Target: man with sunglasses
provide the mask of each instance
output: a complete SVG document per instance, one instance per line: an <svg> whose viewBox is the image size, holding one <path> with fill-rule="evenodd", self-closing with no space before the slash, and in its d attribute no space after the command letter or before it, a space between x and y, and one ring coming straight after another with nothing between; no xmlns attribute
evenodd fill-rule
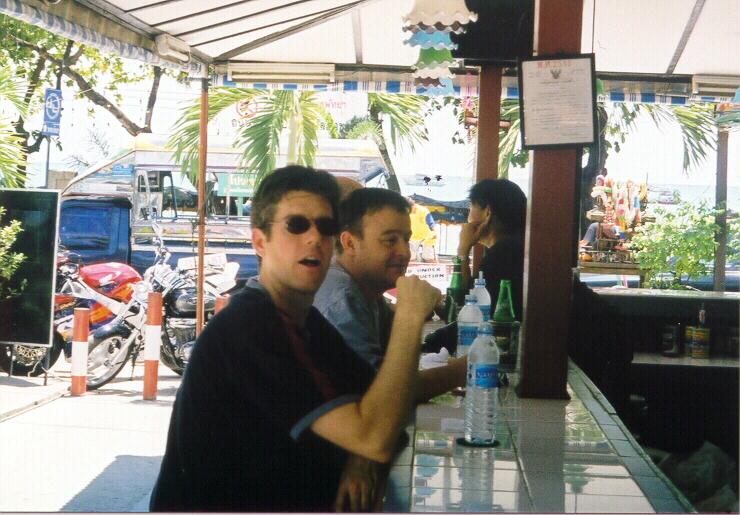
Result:
<svg viewBox="0 0 740 515"><path fill-rule="evenodd" d="M346 494L352 509L367 509L375 491L347 490L346 484L356 463L390 461L411 404L424 314L438 301L439 291L417 278L399 278L397 318L403 322L391 336L384 365L376 372L346 346L338 332L312 306L313 297L325 277L332 256L339 191L335 180L328 173L295 166L274 171L262 181L254 198L252 212L252 242L260 260L260 275L232 298L228 306L209 322L197 340L174 405L166 451L151 502L152 511L328 511L342 506Z"/></svg>
<svg viewBox="0 0 740 515"><path fill-rule="evenodd" d="M335 258L321 287L314 298L314 305L338 330L352 349L377 370L386 359L390 336L403 321L396 318L383 297L384 292L394 287L405 274L410 258L409 241L412 233L408 201L399 194L382 188L363 188L350 192L340 204L339 217L341 232L335 243ZM451 359L448 365L419 372L418 385L415 400L420 402L465 384L467 369L467 359ZM421 345L417 335L409 334L408 345ZM423 314L432 313L431 308Z"/></svg>

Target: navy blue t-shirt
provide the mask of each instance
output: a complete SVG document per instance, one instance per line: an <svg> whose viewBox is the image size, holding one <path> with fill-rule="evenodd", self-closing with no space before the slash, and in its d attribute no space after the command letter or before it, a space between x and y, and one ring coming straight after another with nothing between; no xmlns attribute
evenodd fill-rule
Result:
<svg viewBox="0 0 740 515"><path fill-rule="evenodd" d="M283 319L265 290L248 287L231 298L229 305L208 323L196 343L173 408L165 454L150 505L152 511L331 511L347 452L313 433L309 428L315 420L338 406L359 400L372 382L375 371L346 346L338 332L313 307L299 338L289 336Z"/></svg>

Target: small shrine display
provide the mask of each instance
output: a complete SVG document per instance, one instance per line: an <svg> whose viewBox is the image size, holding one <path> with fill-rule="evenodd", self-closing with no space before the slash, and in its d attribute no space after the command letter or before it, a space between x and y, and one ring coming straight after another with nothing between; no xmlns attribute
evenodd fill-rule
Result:
<svg viewBox="0 0 740 515"><path fill-rule="evenodd" d="M637 263L635 254L630 248L629 241L636 227L647 221L655 221L654 217L645 213L648 202L648 184L638 183L632 180L618 181L603 175L598 175L591 193L595 206L587 212L586 217L593 222L580 242L579 259L582 263L590 262L605 263Z"/></svg>

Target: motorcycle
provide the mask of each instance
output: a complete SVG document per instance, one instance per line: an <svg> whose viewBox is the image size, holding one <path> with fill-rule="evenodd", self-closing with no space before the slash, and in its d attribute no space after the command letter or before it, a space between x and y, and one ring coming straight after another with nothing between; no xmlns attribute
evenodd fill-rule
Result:
<svg viewBox="0 0 740 515"><path fill-rule="evenodd" d="M47 352L51 368L63 349L68 360L71 356L71 342L74 307L89 307L91 329L88 341L88 390L99 388L114 378L130 358L133 363L143 349L148 295L149 291L160 291L163 296L164 312L160 355L163 363L177 373L182 374L195 341L196 311L196 263L194 258L181 258L174 269L169 263L170 254L162 242L161 230L154 222L156 255L154 264L145 271L143 279L131 266L118 263L106 263L81 266L72 255L63 256L58 262L58 286L55 298L55 339L51 348L17 346L14 364L14 375L38 375L44 372ZM216 296L231 290L235 286L239 263L227 262L225 254L210 254L204 261L204 299L206 319L214 313ZM10 350L0 353L0 367L4 366L3 360L10 362Z"/></svg>

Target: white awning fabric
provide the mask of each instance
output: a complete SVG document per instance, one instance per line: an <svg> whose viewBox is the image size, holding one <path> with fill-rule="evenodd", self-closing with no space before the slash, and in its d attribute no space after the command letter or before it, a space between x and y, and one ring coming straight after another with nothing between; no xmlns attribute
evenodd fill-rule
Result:
<svg viewBox="0 0 740 515"><path fill-rule="evenodd" d="M280 80L233 80L238 84L263 84L267 87L293 87L289 65L301 76L301 67L312 64L334 65L337 70L353 70L354 76L337 74L336 80L315 80L313 84L342 92L356 86L371 91L415 92L410 75L419 50L403 43L410 36L402 30L402 17L412 9L415 0L208 0L62 0L54 5L37 0L0 0L1 12L96 47L142 61L187 69L194 77L203 71L200 63L219 65L219 82L230 85L227 68L236 64L263 62L284 64ZM690 99L706 101L728 101L740 83L740 60L735 56L740 46L740 9L736 0L583 0L582 52L595 53L597 73L621 76L618 80L607 79L606 95L615 99L677 103ZM166 33L188 47L192 60L181 64L156 51L155 37ZM661 86L655 77L683 77L686 91L677 93ZM456 94L474 94L473 87L456 76ZM711 89L718 76L723 87ZM307 87L305 81L295 81L299 89Z"/></svg>

